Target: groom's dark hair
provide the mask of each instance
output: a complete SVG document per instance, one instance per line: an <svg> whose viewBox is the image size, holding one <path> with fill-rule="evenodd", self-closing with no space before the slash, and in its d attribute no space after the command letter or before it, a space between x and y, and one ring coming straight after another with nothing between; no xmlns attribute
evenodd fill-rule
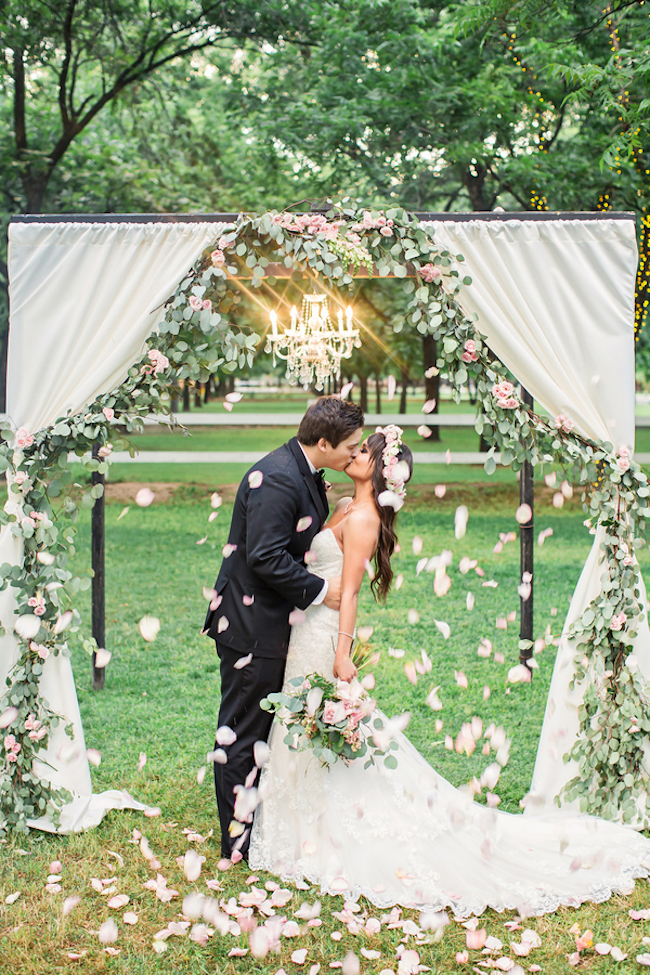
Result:
<svg viewBox="0 0 650 975"><path fill-rule="evenodd" d="M310 406L301 421L297 434L298 441L305 446L315 446L322 437L335 448L364 424L364 414L358 405L343 400L337 395L321 397Z"/></svg>

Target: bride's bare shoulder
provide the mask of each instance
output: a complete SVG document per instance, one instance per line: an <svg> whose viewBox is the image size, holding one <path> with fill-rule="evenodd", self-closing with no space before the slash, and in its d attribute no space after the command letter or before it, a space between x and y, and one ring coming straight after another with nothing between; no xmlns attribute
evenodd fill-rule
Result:
<svg viewBox="0 0 650 975"><path fill-rule="evenodd" d="M333 514L340 513L344 511L345 507L353 501L353 497L342 497L337 503L334 509Z"/></svg>

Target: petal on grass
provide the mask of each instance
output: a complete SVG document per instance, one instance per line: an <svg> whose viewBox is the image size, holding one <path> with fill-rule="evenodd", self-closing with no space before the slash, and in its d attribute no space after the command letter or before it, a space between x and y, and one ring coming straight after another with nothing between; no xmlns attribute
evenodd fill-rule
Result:
<svg viewBox="0 0 650 975"><path fill-rule="evenodd" d="M160 629L160 621L157 617L150 615L145 615L139 622L138 626L143 639L147 642L153 642L156 638Z"/></svg>
<svg viewBox="0 0 650 975"><path fill-rule="evenodd" d="M449 639L451 631L450 626L448 623L434 619L434 622L437 628L442 635L445 640Z"/></svg>

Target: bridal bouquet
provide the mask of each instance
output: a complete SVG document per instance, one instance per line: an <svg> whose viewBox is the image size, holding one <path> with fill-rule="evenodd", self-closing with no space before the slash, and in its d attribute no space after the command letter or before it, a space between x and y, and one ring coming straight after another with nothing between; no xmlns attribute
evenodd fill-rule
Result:
<svg viewBox="0 0 650 975"><path fill-rule="evenodd" d="M288 681L284 692L270 694L259 704L263 710L274 711L287 731L284 741L291 748L297 751L311 750L323 765L329 766L340 760L348 764L354 759L367 756L366 768L375 763L375 757L382 758L387 768L395 768L398 762L392 753L398 746L392 739L384 750L373 739L373 729L380 733L385 725L379 717L372 718L377 705L357 677L350 682L329 680L316 673Z"/></svg>

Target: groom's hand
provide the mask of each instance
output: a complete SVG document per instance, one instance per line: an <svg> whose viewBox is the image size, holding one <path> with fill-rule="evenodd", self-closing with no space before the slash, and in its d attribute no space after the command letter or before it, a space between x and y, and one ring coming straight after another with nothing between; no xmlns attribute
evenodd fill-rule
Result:
<svg viewBox="0 0 650 975"><path fill-rule="evenodd" d="M338 611L340 609L341 593L341 576L329 578L327 592L323 600L324 605L330 608Z"/></svg>

